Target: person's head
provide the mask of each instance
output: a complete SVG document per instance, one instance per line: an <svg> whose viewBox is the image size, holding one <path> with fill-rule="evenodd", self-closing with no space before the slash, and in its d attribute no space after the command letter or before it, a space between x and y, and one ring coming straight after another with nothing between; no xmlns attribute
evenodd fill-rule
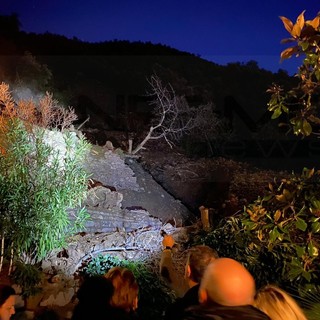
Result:
<svg viewBox="0 0 320 320"><path fill-rule="evenodd" d="M113 294L114 289L112 283L103 276L93 276L85 279L77 292L77 296L79 303L89 305L104 305L108 304Z"/></svg>
<svg viewBox="0 0 320 320"><path fill-rule="evenodd" d="M11 286L7 285L0 285L0 320L9 320L12 315L15 314L15 296L16 294L14 290Z"/></svg>
<svg viewBox="0 0 320 320"><path fill-rule="evenodd" d="M94 276L86 278L82 283L80 287L77 292L78 302L73 311L72 320L81 320L91 318L97 319L101 318L106 314L110 304L110 300L112 296L113 292L113 286L110 280L107 279L103 276Z"/></svg>
<svg viewBox="0 0 320 320"><path fill-rule="evenodd" d="M112 267L105 275L106 278L111 280L114 288L114 292L110 302L111 306L123 309L127 311L133 310L137 309L138 303L138 294L139 290L138 285L135 278L133 274L129 269L121 267Z"/></svg>
<svg viewBox="0 0 320 320"><path fill-rule="evenodd" d="M186 278L195 284L200 283L206 268L211 261L218 258L217 252L213 249L207 246L203 245L199 245L193 247L189 249L186 266L185 274Z"/></svg>
<svg viewBox="0 0 320 320"><path fill-rule="evenodd" d="M272 285L267 285L258 291L255 298L254 305L259 309L265 313L273 320L283 320L287 319L294 320L307 320L307 319L302 310L294 299L287 293L283 290L276 286Z"/></svg>
<svg viewBox="0 0 320 320"><path fill-rule="evenodd" d="M255 293L255 282L252 276L246 268L242 264L235 260L228 258L218 258L210 263L207 268L202 279L199 290L199 303L207 303L214 302L221 305L228 306L239 306L253 304Z"/></svg>

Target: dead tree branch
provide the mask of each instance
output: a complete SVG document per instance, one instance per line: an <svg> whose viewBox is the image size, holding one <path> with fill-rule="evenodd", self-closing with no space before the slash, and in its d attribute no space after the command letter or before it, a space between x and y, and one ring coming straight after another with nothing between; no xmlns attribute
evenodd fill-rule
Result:
<svg viewBox="0 0 320 320"><path fill-rule="evenodd" d="M192 108L190 108L185 98L176 95L171 85L163 86L161 80L156 76L152 76L149 82L151 89L149 96L153 98L150 104L153 108L154 117L152 123L146 136L131 153L135 154L140 151L149 140L165 139L169 146L171 147L186 134L188 134L194 125L194 119L192 116Z"/></svg>
<svg viewBox="0 0 320 320"><path fill-rule="evenodd" d="M150 106L153 107L153 114L154 116L148 132L144 139L140 142L132 152L132 154L135 154L141 150L149 140L153 140L164 139L171 148L185 136L192 134L195 138L202 136L208 141L214 136L219 135L221 130L221 122L213 111L215 106L211 103L194 107L190 107L185 97L176 95L175 91L170 84L164 86L161 81L157 76L152 76L150 80L148 81L151 87L151 91L149 95L151 98Z"/></svg>

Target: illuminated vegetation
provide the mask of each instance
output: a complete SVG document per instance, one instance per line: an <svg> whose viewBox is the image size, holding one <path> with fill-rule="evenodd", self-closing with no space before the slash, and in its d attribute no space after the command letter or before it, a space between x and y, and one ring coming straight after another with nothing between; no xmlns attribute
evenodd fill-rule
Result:
<svg viewBox="0 0 320 320"><path fill-rule="evenodd" d="M287 114L290 122L289 125L295 135L304 136L308 136L312 134L320 135L320 119L319 115L320 99L320 16L316 16L313 20L305 20L304 15L303 11L297 19L295 23L285 17L280 17L283 22L285 29L290 33L291 38L283 40L284 43L292 43L296 44L284 50L281 54L281 59L286 59L290 58L294 55L299 56L304 55L303 63L300 67L296 76L299 80L298 86L286 91L280 86L275 84L268 90L272 95L268 105L268 110L273 112L272 118L276 120L282 113Z"/></svg>
<svg viewBox="0 0 320 320"><path fill-rule="evenodd" d="M59 107L50 94L45 95L38 104L33 101L14 101L9 90L9 86L2 82L0 86L0 102L1 106L0 123L0 213L0 230L2 242L1 251L1 257L13 263L20 261L24 263L33 265L40 261L51 250L60 246L64 243L66 236L74 231L87 215L83 208L79 211L74 223L70 219L67 209L79 206L86 193L88 176L81 165L89 146L83 138L78 139L75 134L67 130L75 118L73 111ZM49 129L59 133L65 145L65 149L57 151L49 140Z"/></svg>

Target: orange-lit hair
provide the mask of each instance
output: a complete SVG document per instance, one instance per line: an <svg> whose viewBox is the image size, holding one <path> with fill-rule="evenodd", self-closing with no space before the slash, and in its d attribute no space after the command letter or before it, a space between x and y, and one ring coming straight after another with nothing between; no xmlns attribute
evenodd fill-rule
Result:
<svg viewBox="0 0 320 320"><path fill-rule="evenodd" d="M129 269L120 267L112 267L105 275L106 278L110 279L114 287L114 292L110 302L112 306L124 309L127 311L133 310L136 308L139 288L135 278L133 274Z"/></svg>

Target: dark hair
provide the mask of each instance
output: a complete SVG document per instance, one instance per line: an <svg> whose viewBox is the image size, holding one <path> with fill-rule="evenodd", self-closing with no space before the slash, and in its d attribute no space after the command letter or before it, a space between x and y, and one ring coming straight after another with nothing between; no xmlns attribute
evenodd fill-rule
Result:
<svg viewBox="0 0 320 320"><path fill-rule="evenodd" d="M188 262L187 262L190 267L191 275L190 273L190 278L194 281L198 283L200 283L206 268L211 261L218 258L218 254L215 250L208 246L202 245L198 245L189 249L188 260Z"/></svg>
<svg viewBox="0 0 320 320"><path fill-rule="evenodd" d="M48 308L49 309L44 309L39 312L35 317L34 319L37 320L59 320L60 318L58 314L55 310Z"/></svg>
<svg viewBox="0 0 320 320"><path fill-rule="evenodd" d="M113 294L113 286L110 280L106 279L104 276L100 275L101 276L92 276L85 279L79 289L77 293L77 297L80 303L92 304L92 303L96 304L101 302L108 303Z"/></svg>
<svg viewBox="0 0 320 320"><path fill-rule="evenodd" d="M101 319L106 318L110 300L113 294L113 286L110 280L107 279L103 276L93 276L85 279L77 292L78 304L75 306L72 317L71 319L76 320L84 319L85 320L92 318L93 319Z"/></svg>
<svg viewBox="0 0 320 320"><path fill-rule="evenodd" d="M7 285L0 285L0 306L2 306L9 297L16 294L14 289L11 286Z"/></svg>

